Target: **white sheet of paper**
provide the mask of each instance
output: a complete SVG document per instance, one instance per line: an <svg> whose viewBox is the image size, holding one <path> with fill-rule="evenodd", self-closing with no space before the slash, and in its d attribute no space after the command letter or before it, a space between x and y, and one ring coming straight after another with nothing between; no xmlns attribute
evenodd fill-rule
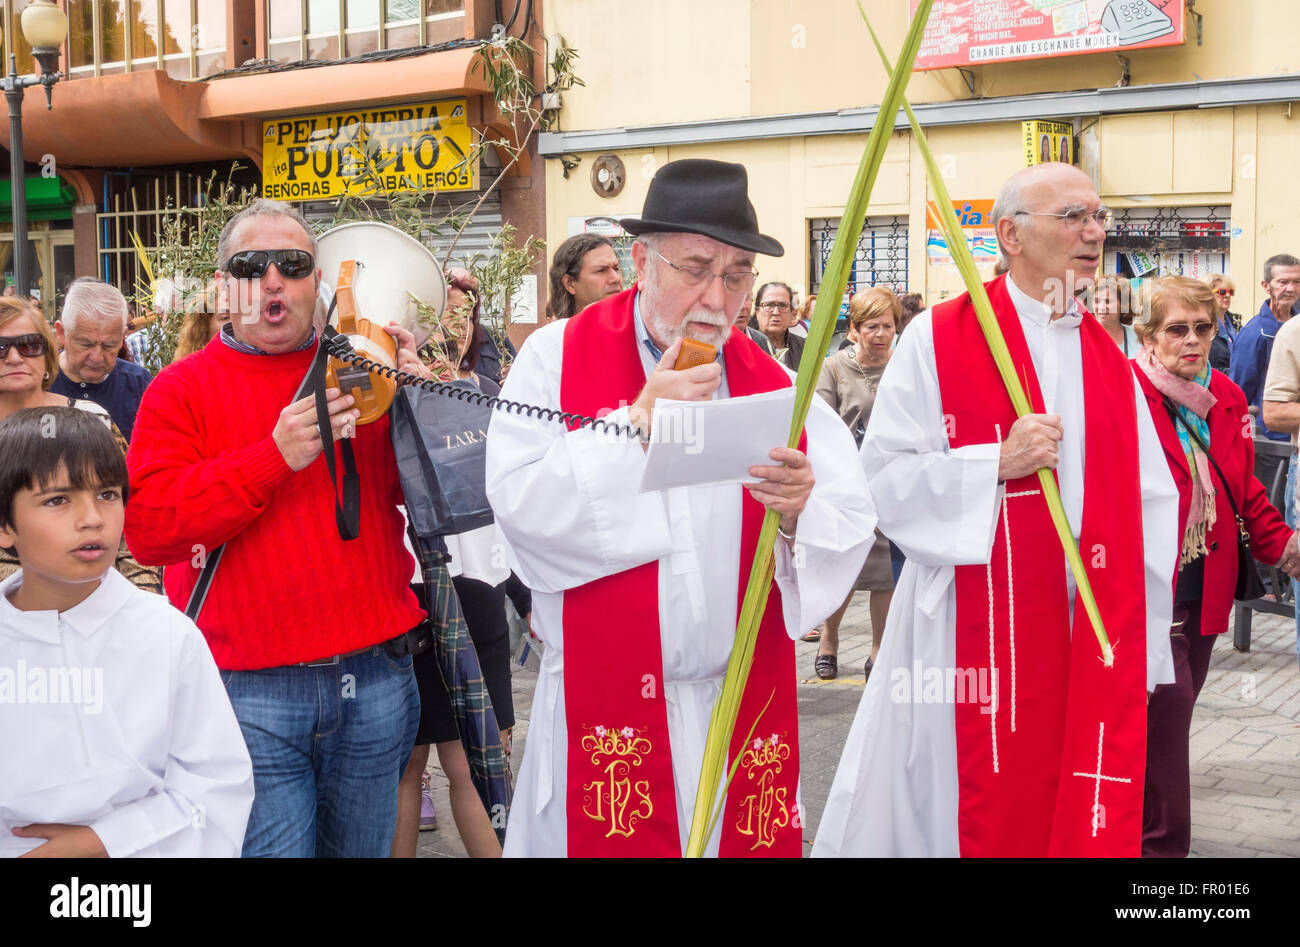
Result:
<svg viewBox="0 0 1300 947"><path fill-rule="evenodd" d="M522 324L537 324L538 320L538 282L536 274L527 274L522 277L522 281L518 291L511 298L510 304L511 322Z"/></svg>
<svg viewBox="0 0 1300 947"><path fill-rule="evenodd" d="M749 466L774 464L769 455L771 449L786 445L794 404L795 389L790 387L755 395L708 401L680 401L661 399L655 403L651 437L640 492L648 492L688 485L759 481L748 473Z"/></svg>

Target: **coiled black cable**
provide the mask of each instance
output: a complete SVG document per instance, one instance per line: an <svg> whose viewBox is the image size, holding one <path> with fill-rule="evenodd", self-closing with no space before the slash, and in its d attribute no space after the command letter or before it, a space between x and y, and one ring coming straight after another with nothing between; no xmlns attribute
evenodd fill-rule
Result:
<svg viewBox="0 0 1300 947"><path fill-rule="evenodd" d="M332 358L395 381L400 385L420 387L424 390L471 403L485 405L492 409L545 420L551 420L574 427L606 430L616 435L646 442L650 439L633 425L624 425L553 409L503 399L444 382L423 378L374 361L356 353L345 335L327 332L322 338Z"/></svg>

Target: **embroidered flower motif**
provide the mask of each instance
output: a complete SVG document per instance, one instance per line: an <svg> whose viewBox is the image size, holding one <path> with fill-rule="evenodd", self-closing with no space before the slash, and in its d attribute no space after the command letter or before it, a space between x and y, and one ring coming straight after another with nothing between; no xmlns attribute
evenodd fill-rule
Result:
<svg viewBox="0 0 1300 947"><path fill-rule="evenodd" d="M599 725L595 727L595 733L597 736L602 738L606 735L607 731L605 727Z"/></svg>
<svg viewBox="0 0 1300 947"><path fill-rule="evenodd" d="M632 739L635 734L634 730L630 727L624 727L621 731L622 736L627 739Z"/></svg>
<svg viewBox="0 0 1300 947"><path fill-rule="evenodd" d="M763 740L760 738L755 738L753 742L752 747L754 750L758 750L762 748L763 744Z"/></svg>
<svg viewBox="0 0 1300 947"><path fill-rule="evenodd" d="M779 744L779 736L776 734L772 734L770 741L771 745L775 747Z"/></svg>

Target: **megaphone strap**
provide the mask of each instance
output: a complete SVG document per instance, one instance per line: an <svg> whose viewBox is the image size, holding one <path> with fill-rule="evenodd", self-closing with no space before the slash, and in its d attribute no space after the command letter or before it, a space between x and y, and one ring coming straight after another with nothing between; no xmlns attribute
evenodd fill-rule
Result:
<svg viewBox="0 0 1300 947"><path fill-rule="evenodd" d="M346 541L355 539L359 534L360 504L359 478L351 441L345 437L337 442L342 456L343 482L341 494L338 482L335 443L331 434L331 422L325 396L326 372L331 351L330 341L340 336L327 323L309 375L311 388L315 395L315 404L318 426L324 447L323 452L335 493L336 523L340 537Z"/></svg>

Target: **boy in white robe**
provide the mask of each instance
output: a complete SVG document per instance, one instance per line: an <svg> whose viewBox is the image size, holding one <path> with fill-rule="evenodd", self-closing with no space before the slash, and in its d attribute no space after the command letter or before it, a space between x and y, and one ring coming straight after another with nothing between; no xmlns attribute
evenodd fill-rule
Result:
<svg viewBox="0 0 1300 947"><path fill-rule="evenodd" d="M137 589L111 566L121 538L127 479L126 463L112 436L98 420L73 408L26 408L0 423L0 545L15 548L23 569L0 584L0 857L238 856L254 795L249 754L207 645L193 623L161 597Z"/></svg>

